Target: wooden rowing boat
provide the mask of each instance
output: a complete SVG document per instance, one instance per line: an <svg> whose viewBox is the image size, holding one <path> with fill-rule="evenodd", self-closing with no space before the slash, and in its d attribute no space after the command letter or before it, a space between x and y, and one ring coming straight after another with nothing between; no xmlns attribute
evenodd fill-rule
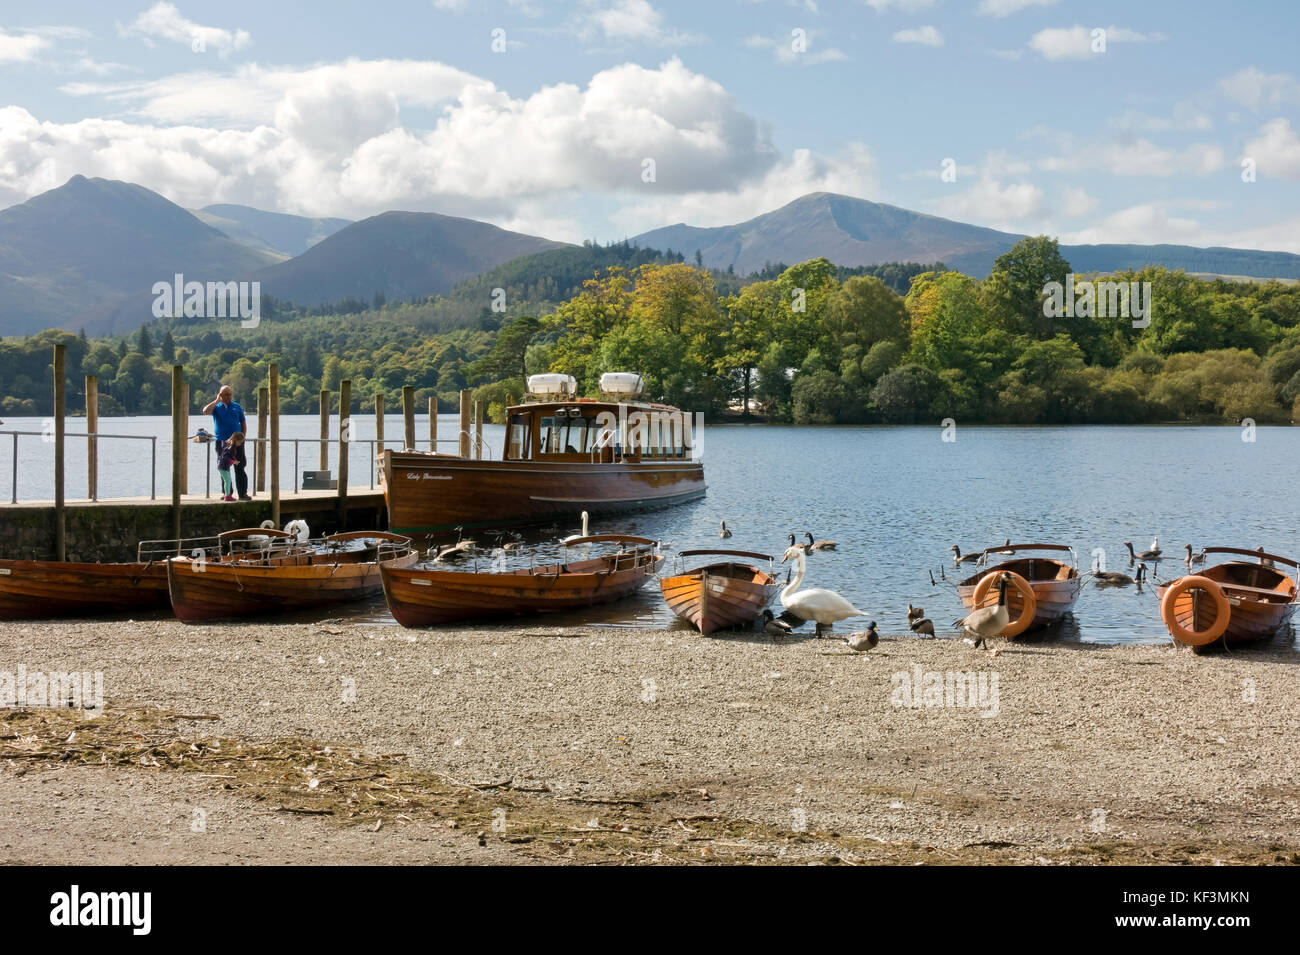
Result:
<svg viewBox="0 0 1300 955"><path fill-rule="evenodd" d="M958 583L957 590L959 598L968 609L976 609L975 594L981 580L990 575L996 580L1001 573L1008 572L1020 578L1032 592L1034 599L1033 614L1026 620L1024 597L1016 586L1007 589L1007 601L1011 622L1001 635L1010 639L1028 631L1040 629L1058 621L1073 608L1082 588L1082 582L1072 548L1065 545L1030 543L993 546L981 552L977 572ZM990 606L997 601L997 587L987 587L979 606ZM1041 551L1068 554L1069 560L1041 556L1019 557L1020 553ZM988 558L1009 557L991 566L986 566Z"/></svg>
<svg viewBox="0 0 1300 955"><path fill-rule="evenodd" d="M1261 551L1229 547L1206 547L1201 555L1224 554L1252 558L1248 560L1229 560L1157 585L1162 619L1177 642L1202 650L1219 643L1241 643L1269 638L1285 625L1296 610L1299 574L1293 579L1276 566L1281 565L1300 572L1300 562Z"/></svg>
<svg viewBox="0 0 1300 955"><path fill-rule="evenodd" d="M145 561L114 563L75 563L41 560L0 560L0 618L6 620L88 616L149 611L164 608L168 605L167 568L164 561Z"/></svg>
<svg viewBox="0 0 1300 955"><path fill-rule="evenodd" d="M750 564L736 561L725 561L712 563L660 579L661 592L670 610L705 635L728 627L751 626L781 588L779 581L770 573ZM731 556L753 561L767 560L770 571L773 558L769 555L735 550L689 550L678 553L679 559L701 556Z"/></svg>
<svg viewBox="0 0 1300 955"><path fill-rule="evenodd" d="M190 556L173 557L165 563L172 610L185 623L201 623L216 619L266 615L361 600L381 592L380 568L412 566L419 559L408 538L386 532L356 531L334 535L318 541L300 541L291 534L273 529L252 528L225 532L210 547L193 549Z"/></svg>
<svg viewBox="0 0 1300 955"><path fill-rule="evenodd" d="M662 560L656 540L610 533L567 540L568 548L605 544L617 546L617 550L589 559L483 572L454 570L442 567L386 565L379 571L389 608L398 623L406 627L432 626L478 617L522 615L580 609L630 596L656 575Z"/></svg>

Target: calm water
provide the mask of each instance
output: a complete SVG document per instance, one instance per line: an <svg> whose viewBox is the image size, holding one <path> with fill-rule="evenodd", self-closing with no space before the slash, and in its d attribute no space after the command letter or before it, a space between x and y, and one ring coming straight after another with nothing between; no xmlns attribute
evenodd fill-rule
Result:
<svg viewBox="0 0 1300 955"><path fill-rule="evenodd" d="M1163 577L1182 572L1182 544L1256 546L1287 556L1300 554L1293 490L1300 467L1300 428L1260 428L1248 444L1237 427L960 427L956 442L943 442L939 427L810 428L708 425L703 436L707 498L685 506L598 521L591 532L627 532L660 539L666 552L715 545L781 555L788 533L838 541L838 551L810 556L805 585L833 588L867 611L886 633L904 632L906 603L923 605L941 633L963 611L950 583L956 578L948 546L974 550L1004 541L1065 543L1073 546L1085 571L1103 549L1107 568L1129 572L1125 540L1144 551L1158 534L1165 554ZM1167 641L1153 590L1097 589L1088 583L1057 639L1110 643ZM584 624L666 626L674 622L652 587L641 596L571 618L544 618L559 627ZM102 453L101 486L111 494L139 493L140 460ZM43 496L38 481L51 470L36 455L39 439L23 439L19 498ZM104 420L101 431L165 434L166 418ZM81 441L69 446L70 497L84 492L84 457L76 458ZM283 419L285 437L318 435L318 420L306 416ZM577 533L577 520L530 533L531 540ZM376 624L392 624L382 605L357 609L358 619ZM11 448L0 438L0 493L7 491ZM200 491L204 462L196 452L191 463L191 488ZM440 416L440 434L454 438L457 417ZM368 487L368 471L357 462L351 487ZM497 455L502 429L487 427L484 435ZM950 581L932 588L928 575L944 566ZM373 420L358 416L360 438L373 437ZM315 447L302 446L303 468L315 466ZM724 543L716 536L722 518L735 536ZM400 417L387 420L386 435L401 435ZM290 488L291 456L284 467L285 487ZM866 622L853 620L838 629L860 629ZM416 436L427 437L427 422L421 419ZM170 460L159 438L159 461ZM479 543L491 544L493 535L478 534Z"/></svg>

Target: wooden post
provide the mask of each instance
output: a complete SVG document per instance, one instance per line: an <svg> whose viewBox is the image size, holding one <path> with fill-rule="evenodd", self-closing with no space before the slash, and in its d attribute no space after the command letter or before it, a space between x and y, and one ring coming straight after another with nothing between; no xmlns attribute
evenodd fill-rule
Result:
<svg viewBox="0 0 1300 955"><path fill-rule="evenodd" d="M347 507L349 447L352 436L352 426L350 418L351 386L351 379L343 379L340 384L340 424L338 494L338 507L337 522L339 531L345 530L347 522Z"/></svg>
<svg viewBox="0 0 1300 955"><path fill-rule="evenodd" d="M470 458L470 390L460 390L460 424L458 436L459 440L459 456L463 458Z"/></svg>
<svg viewBox="0 0 1300 955"><path fill-rule="evenodd" d="M271 363L268 370L269 452L270 468L271 519L276 527L280 527L280 466L279 443L280 426L279 415L279 371L277 363Z"/></svg>
<svg viewBox="0 0 1300 955"><path fill-rule="evenodd" d="M171 383L172 439L172 468L171 472L172 506L172 537L178 542L181 538L181 499L182 459L187 449L185 445L184 411L182 403L183 387L182 366L174 364L172 368Z"/></svg>
<svg viewBox="0 0 1300 955"><path fill-rule="evenodd" d="M433 453L437 451L437 436L438 428L437 424L438 412L438 400L436 394L430 396L428 400L429 410L429 431L430 449Z"/></svg>
<svg viewBox="0 0 1300 955"><path fill-rule="evenodd" d="M93 435L97 433L98 425L98 375L85 375L85 393L87 433ZM93 501L97 501L97 438L89 436L87 451L88 475L88 498Z"/></svg>
<svg viewBox="0 0 1300 955"><path fill-rule="evenodd" d="M182 381L181 402L181 419L182 434L185 440L184 451L181 457L181 487L183 495L189 493L188 467L189 455L188 438L189 440L188 429L190 406L190 386L188 382Z"/></svg>
<svg viewBox="0 0 1300 955"><path fill-rule="evenodd" d="M406 449L415 450L415 418L414 387L407 385L402 388L402 398L404 422L404 445Z"/></svg>
<svg viewBox="0 0 1300 955"><path fill-rule="evenodd" d="M473 408L474 424L474 459L481 459L482 455L482 439L483 423L482 414L483 410L481 401L476 401Z"/></svg>
<svg viewBox="0 0 1300 955"><path fill-rule="evenodd" d="M329 470L329 442L330 404L331 392L323 388L320 392L320 441L319 450L320 454L319 465L319 470Z"/></svg>
<svg viewBox="0 0 1300 955"><path fill-rule="evenodd" d="M53 384L55 457L54 461L55 495L55 556L58 561L66 561L65 468L64 446L65 428L66 396L65 367L66 361L66 345L55 344L53 356Z"/></svg>
<svg viewBox="0 0 1300 955"><path fill-rule="evenodd" d="M383 394L378 393L374 395L374 407L376 426L376 442L374 446L374 452L377 456L382 454L384 449L384 426L385 400Z"/></svg>
<svg viewBox="0 0 1300 955"><path fill-rule="evenodd" d="M255 449L255 492L261 492L266 490L266 479L267 455L266 440L259 440ZM263 439L267 437L269 402L269 390L265 385L258 388L257 401L257 413L258 423L257 438Z"/></svg>

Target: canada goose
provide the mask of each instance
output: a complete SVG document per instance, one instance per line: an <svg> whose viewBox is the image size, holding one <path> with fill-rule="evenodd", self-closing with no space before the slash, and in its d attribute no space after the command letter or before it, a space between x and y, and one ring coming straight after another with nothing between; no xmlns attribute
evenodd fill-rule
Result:
<svg viewBox="0 0 1300 955"><path fill-rule="evenodd" d="M865 631L847 634L844 639L847 645L856 652L865 652L877 647L879 640L876 621L871 621Z"/></svg>
<svg viewBox="0 0 1300 955"><path fill-rule="evenodd" d="M982 644L988 646L987 639L1002 632L1010 622L1009 609L1006 603L1006 590L1011 578L1011 574L1003 572L1000 576L997 584L998 590L998 600L996 605L976 609L965 617L955 622L954 626L960 627L969 635L974 637L973 646L977 648Z"/></svg>
<svg viewBox="0 0 1300 955"><path fill-rule="evenodd" d="M805 535L808 539L808 543L805 548L807 552L816 551L836 550L837 546L837 542L829 541L816 541L810 532L806 532Z"/></svg>
<svg viewBox="0 0 1300 955"><path fill-rule="evenodd" d="M1099 571L1094 571L1095 586L1099 587L1120 586L1126 586L1135 582L1135 578L1125 574L1117 572ZM1143 563L1140 567L1146 567Z"/></svg>
<svg viewBox="0 0 1300 955"><path fill-rule="evenodd" d="M948 549L954 553L954 564L959 565L963 563L971 563L978 562L980 558L979 553L973 553L962 556L959 546L954 544Z"/></svg>
<svg viewBox="0 0 1300 955"><path fill-rule="evenodd" d="M562 539L562 543L567 545L573 541L578 540L584 537L588 536L588 511L581 511L581 533L568 536Z"/></svg>
<svg viewBox="0 0 1300 955"><path fill-rule="evenodd" d="M1126 542L1125 545L1129 552L1131 561L1145 560L1158 561L1161 555L1160 549L1149 550L1138 553L1135 553L1133 546L1131 542Z"/></svg>
<svg viewBox="0 0 1300 955"><path fill-rule="evenodd" d="M804 620L813 620L816 624L815 635L820 636L824 628L828 629L837 621L865 614L840 595L825 589L812 589L797 591L806 573L806 555L802 547L795 545L787 549L782 559L782 563L792 559L797 560L797 571L793 579L781 592L782 605L790 612Z"/></svg>
<svg viewBox="0 0 1300 955"><path fill-rule="evenodd" d="M724 539L728 539L733 536L731 531L727 529L725 519L720 522L720 527L719 538Z"/></svg>
<svg viewBox="0 0 1300 955"><path fill-rule="evenodd" d="M797 547L802 550L805 554L810 554L812 549L810 544L801 544L796 542L796 538L794 534L788 534L789 547Z"/></svg>

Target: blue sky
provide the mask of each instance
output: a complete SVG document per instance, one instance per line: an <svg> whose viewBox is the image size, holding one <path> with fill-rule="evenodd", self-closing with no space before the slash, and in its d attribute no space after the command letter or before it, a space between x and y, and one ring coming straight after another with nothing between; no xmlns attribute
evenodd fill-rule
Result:
<svg viewBox="0 0 1300 955"><path fill-rule="evenodd" d="M810 191L831 190L1011 231L1057 235L1070 242L1161 242L1300 250L1300 84L1293 56L1300 14L1280 0L1247 4L1049 0L407 0L403 2L256 2L94 3L53 1L0 13L0 207L22 201L79 173L135 181L190 207L229 201L300 214L361 217L396 207L467 215L556 239L616 239L677 221L710 226L748 219ZM1242 160L1251 160L1255 181L1243 182Z"/></svg>

